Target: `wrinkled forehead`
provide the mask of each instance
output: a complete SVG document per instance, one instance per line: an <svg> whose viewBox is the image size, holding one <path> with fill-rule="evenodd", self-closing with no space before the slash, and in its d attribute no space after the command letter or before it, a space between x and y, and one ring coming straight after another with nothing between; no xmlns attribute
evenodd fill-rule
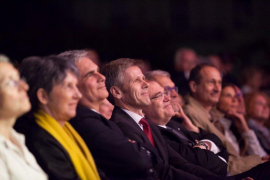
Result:
<svg viewBox="0 0 270 180"><path fill-rule="evenodd" d="M123 72L124 79L130 80L128 79L134 79L138 77L144 77L144 76L141 70L138 66L132 66L128 68Z"/></svg>
<svg viewBox="0 0 270 180"><path fill-rule="evenodd" d="M203 79L209 80L208 79L222 80L220 73L215 67L205 66L207 67L202 68L200 73L202 78Z"/></svg>
<svg viewBox="0 0 270 180"><path fill-rule="evenodd" d="M168 77L164 76L157 76L157 78L156 78L159 84L164 87L174 87L175 85L173 81Z"/></svg>
<svg viewBox="0 0 270 180"><path fill-rule="evenodd" d="M149 92L149 95L152 96L160 92L164 92L164 88L160 86L160 84L155 81L150 81L148 82L149 86L148 88Z"/></svg>

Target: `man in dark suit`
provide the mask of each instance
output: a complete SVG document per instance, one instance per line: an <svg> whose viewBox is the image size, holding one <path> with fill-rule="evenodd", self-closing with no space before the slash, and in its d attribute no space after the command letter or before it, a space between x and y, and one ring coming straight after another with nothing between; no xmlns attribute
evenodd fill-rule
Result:
<svg viewBox="0 0 270 180"><path fill-rule="evenodd" d="M218 137L213 134L206 133L204 130L193 127L193 128L197 132L189 131L178 121L170 121L171 117L175 115L175 113L170 103L170 95L169 91L165 91L163 87L155 81L151 80L146 80L149 84L149 94L151 102L149 106L143 108L143 112L146 118L152 122L157 125L167 143L177 152L191 162L207 169L219 175L223 175L223 176L227 174L227 164L228 156L224 147ZM181 111L183 121L190 121L183 113L182 108ZM203 141L196 141L201 140Z"/></svg>
<svg viewBox="0 0 270 180"><path fill-rule="evenodd" d="M158 174L160 179L169 179L173 180L178 179L223 179L213 173L199 166L193 164L189 162L176 152L166 143L155 124L145 119L141 109L151 104L148 91L148 83L145 81L144 76L134 60L130 59L118 59L105 65L102 72L106 77L106 86L110 93L109 96L109 101L115 105L114 111L110 120L115 122L126 136L137 142L146 143L154 147L152 153L154 155L156 162L154 167Z"/></svg>
<svg viewBox="0 0 270 180"><path fill-rule="evenodd" d="M69 121L72 125L85 141L93 156L98 168L104 171L109 179L126 180L151 179L157 179L157 174L152 168L152 159L147 149L149 145L145 143L141 143L141 144L131 141L123 135L122 131L112 122L107 120L106 118L99 114L99 106L101 103L108 95L105 85L105 77L101 74L99 72L98 66L91 60L87 51L81 50L77 50L73 51L68 51L61 54L59 56L64 57L76 62L76 64L80 73L78 87L83 96L78 105L76 117Z"/></svg>

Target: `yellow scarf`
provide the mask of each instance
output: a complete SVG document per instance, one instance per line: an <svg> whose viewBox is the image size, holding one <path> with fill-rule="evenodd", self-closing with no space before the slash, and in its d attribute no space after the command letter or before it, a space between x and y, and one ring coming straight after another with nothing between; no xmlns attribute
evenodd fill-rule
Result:
<svg viewBox="0 0 270 180"><path fill-rule="evenodd" d="M41 111L41 110L34 114L37 124L44 129L54 137L64 148L68 153L79 177L83 180L100 180L100 178L96 168L95 163L91 154L85 143L78 133L75 130L67 121L64 126L65 127L61 127L61 125L52 117L43 111Z"/></svg>

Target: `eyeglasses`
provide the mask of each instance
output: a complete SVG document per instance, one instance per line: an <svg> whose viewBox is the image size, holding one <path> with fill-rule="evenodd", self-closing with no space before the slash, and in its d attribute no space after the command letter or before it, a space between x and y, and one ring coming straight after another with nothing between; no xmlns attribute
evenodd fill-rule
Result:
<svg viewBox="0 0 270 180"><path fill-rule="evenodd" d="M165 94L166 96L170 96L170 92L168 91L164 91L163 93L159 93L155 95L155 96L150 98L150 100L156 99L159 98L164 98Z"/></svg>
<svg viewBox="0 0 270 180"><path fill-rule="evenodd" d="M178 87L177 86L171 87L167 86L163 88L165 89L165 90L169 92L172 92L174 90L177 94L178 92Z"/></svg>
<svg viewBox="0 0 270 180"><path fill-rule="evenodd" d="M26 83L26 79L23 77L18 80L9 80L5 85L9 86L10 87L15 87L15 88L19 87L20 84L25 83Z"/></svg>

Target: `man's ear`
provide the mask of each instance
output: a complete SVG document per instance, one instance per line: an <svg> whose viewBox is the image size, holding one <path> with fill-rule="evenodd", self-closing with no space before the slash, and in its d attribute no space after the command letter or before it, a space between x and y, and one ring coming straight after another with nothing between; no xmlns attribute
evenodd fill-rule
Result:
<svg viewBox="0 0 270 180"><path fill-rule="evenodd" d="M196 85L195 81L190 81L189 84L190 89L192 93L196 93L197 89L197 83Z"/></svg>
<svg viewBox="0 0 270 180"><path fill-rule="evenodd" d="M110 92L114 98L119 99L123 98L122 97L122 92L118 87L114 86L113 86L110 88Z"/></svg>
<svg viewBox="0 0 270 180"><path fill-rule="evenodd" d="M46 105L48 103L49 99L47 92L42 88L39 88L37 92L37 94L36 94L38 99L41 104Z"/></svg>

